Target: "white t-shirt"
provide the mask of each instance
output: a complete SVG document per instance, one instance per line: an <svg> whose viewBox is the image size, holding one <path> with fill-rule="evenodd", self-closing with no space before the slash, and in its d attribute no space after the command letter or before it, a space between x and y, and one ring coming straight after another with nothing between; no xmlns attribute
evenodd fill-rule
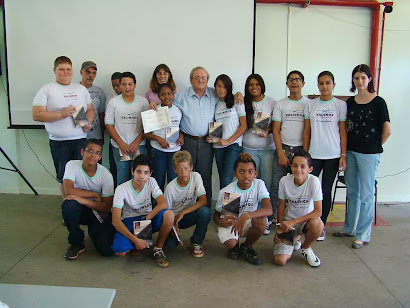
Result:
<svg viewBox="0 0 410 308"><path fill-rule="evenodd" d="M215 115L215 122L222 122L222 139L226 140L230 138L237 130L240 126L239 117L246 116L244 104L240 104L234 103L233 108L228 108L225 102L219 101L216 106ZM243 137L242 135L230 144L237 143L241 146ZM216 148L222 148L226 146L221 146L214 142L213 147Z"/></svg>
<svg viewBox="0 0 410 308"><path fill-rule="evenodd" d="M266 138L259 137L259 135L253 132L253 128L251 127L243 134L243 147L248 149L255 150L271 149L275 149L275 145L273 139L273 135L269 134ZM255 119L258 114L262 113L264 115L269 116L269 125L271 125L271 120L273 112L276 102L273 98L266 96L259 102L253 102L254 114Z"/></svg>
<svg viewBox="0 0 410 308"><path fill-rule="evenodd" d="M94 122L93 120L92 126L92 130L90 130L87 134L87 138L89 139L93 138L98 139L102 139L101 127L99 115L105 113L106 105L105 107L106 100L106 96L103 90L99 87L93 84L90 88L86 88L90 94L95 113Z"/></svg>
<svg viewBox="0 0 410 308"><path fill-rule="evenodd" d="M239 217L244 213L257 211L258 205L261 200L265 198L269 198L269 194L263 181L258 179L254 179L250 188L243 190L239 188L236 181L231 183L220 191L218 199L216 205L215 210L221 213L222 209L223 200L225 192L232 193L237 193L241 194L240 201L240 206Z"/></svg>
<svg viewBox="0 0 410 308"><path fill-rule="evenodd" d="M190 207L192 205L197 202L197 198L201 196L206 194L202 179L199 173L195 172L190 172L190 180L188 184L184 187L180 187L177 182L177 178L173 179L167 186L165 189L165 198L167 202L169 208L173 210L177 214L186 208Z"/></svg>
<svg viewBox="0 0 410 308"><path fill-rule="evenodd" d="M179 127L182 116L181 110L177 106L173 105L169 108L169 112L171 120L171 127L160 129L151 133L164 139L169 136L168 142L175 144L179 137ZM151 146L156 149L165 152L175 152L180 150L181 146L177 145L172 148L164 148L155 140L151 140ZM172 131L170 133L166 133L167 129Z"/></svg>
<svg viewBox="0 0 410 308"><path fill-rule="evenodd" d="M272 118L273 121L281 122L280 134L282 143L289 146L302 146L303 144L304 116L304 108L306 103L310 101L307 97L303 97L297 101L292 100L287 97L276 103Z"/></svg>
<svg viewBox="0 0 410 308"><path fill-rule="evenodd" d="M74 187L79 189L96 192L103 197L109 197L114 195L114 185L113 178L111 174L108 169L101 165L97 163L97 171L93 177L89 177L85 172L82 166L83 160L71 160L66 164L65 169L63 180L70 180L74 183Z"/></svg>
<svg viewBox="0 0 410 308"><path fill-rule="evenodd" d="M59 111L71 105L74 106L82 105L86 112L87 108L87 105L91 103L91 98L89 93L85 87L76 83L72 83L68 85L62 85L56 82L52 82L43 86L37 93L33 101L33 106L45 106L47 111L53 112L55 111ZM76 127L74 124L73 118L70 116L63 119L52 122L45 122L44 125L49 135L49 139L58 141L71 140L86 138L86 133L84 133L81 127Z"/></svg>
<svg viewBox="0 0 410 308"><path fill-rule="evenodd" d="M123 99L122 94L112 98L108 103L105 115L105 124L114 125L116 131L123 141L128 145L134 141L142 131L142 125L141 112L148 110L148 101L143 97L135 94L133 103L126 103ZM114 147L119 148L118 144L111 137L111 143ZM145 144L145 139L139 144L141 145Z"/></svg>
<svg viewBox="0 0 410 308"><path fill-rule="evenodd" d="M285 217L289 220L301 217L306 215L314 210L314 201L318 201L323 199L320 181L316 176L309 174L305 182L301 186L297 187L294 183L294 176L290 174L281 178L279 185L279 191L278 195L279 199L286 200L286 204Z"/></svg>
<svg viewBox="0 0 410 308"><path fill-rule="evenodd" d="M305 104L305 119L310 119L311 133L310 145L309 152L314 159L330 159L339 158L341 155L341 150L339 126L339 121L346 121L347 115L347 106L345 102L334 97L331 100L323 102L318 98L311 100Z"/></svg>
<svg viewBox="0 0 410 308"><path fill-rule="evenodd" d="M163 194L156 181L153 177L150 177L144 187L140 192L136 192L132 185L132 179L118 186L115 191L113 203L113 207L117 208L122 209L121 219L132 217L141 216L149 214L152 210L152 205L151 198L155 199L159 196Z"/></svg>

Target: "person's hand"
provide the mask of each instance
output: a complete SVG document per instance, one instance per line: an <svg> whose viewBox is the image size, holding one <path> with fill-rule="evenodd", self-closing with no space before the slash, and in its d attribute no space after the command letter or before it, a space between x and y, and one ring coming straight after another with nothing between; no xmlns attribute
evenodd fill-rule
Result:
<svg viewBox="0 0 410 308"><path fill-rule="evenodd" d="M176 215L174 221L174 225L177 226L178 226L179 221L184 217L184 214L182 210L181 212Z"/></svg>
<svg viewBox="0 0 410 308"><path fill-rule="evenodd" d="M149 244L144 240L140 239L136 237L135 237L133 241L133 243L135 247L137 250L141 250L147 248L149 248Z"/></svg>
<svg viewBox="0 0 410 308"><path fill-rule="evenodd" d="M213 143L212 138L208 136L206 138L206 142L211 143Z"/></svg>
<svg viewBox="0 0 410 308"><path fill-rule="evenodd" d="M269 134L268 133L267 131L259 130L258 131L258 136L262 138L267 138L265 137Z"/></svg>
<svg viewBox="0 0 410 308"><path fill-rule="evenodd" d="M68 195L63 199L66 200L72 200L76 201L81 204L82 204L83 198L75 195Z"/></svg>
<svg viewBox="0 0 410 308"><path fill-rule="evenodd" d="M118 144L119 146L120 151L121 149L122 154L130 155L131 153L129 147L125 142L120 142L122 143Z"/></svg>
<svg viewBox="0 0 410 308"><path fill-rule="evenodd" d="M236 219L236 217L232 215L225 215L225 217L220 219L219 222L219 226L222 227L227 228L231 226L235 223Z"/></svg>
<svg viewBox="0 0 410 308"><path fill-rule="evenodd" d="M248 215L245 213L239 217L234 223L232 226L231 233L233 233L235 235L243 236L244 232L245 224L246 224L248 219L249 219Z"/></svg>
<svg viewBox="0 0 410 308"><path fill-rule="evenodd" d="M234 99L235 103L242 104L244 103L244 95L243 97L242 93L238 92L234 95Z"/></svg>
<svg viewBox="0 0 410 308"><path fill-rule="evenodd" d="M290 221L282 221L282 224L281 222L280 227L284 232L288 232L289 231L294 227L295 223L294 224L293 220L288 220Z"/></svg>
<svg viewBox="0 0 410 308"><path fill-rule="evenodd" d="M230 143L226 140L221 139L217 141L218 145L223 146L228 146Z"/></svg>
<svg viewBox="0 0 410 308"><path fill-rule="evenodd" d="M159 137L157 141L160 145L162 148L169 148L169 143L164 139L160 137Z"/></svg>
<svg viewBox="0 0 410 308"><path fill-rule="evenodd" d="M184 142L184 138L183 135L180 135L179 139L176 141L176 144L180 146L183 146Z"/></svg>
<svg viewBox="0 0 410 308"><path fill-rule="evenodd" d="M346 168L346 156L342 155L340 158L339 163L339 169L338 171L340 172L344 172Z"/></svg>
<svg viewBox="0 0 410 308"><path fill-rule="evenodd" d="M176 237L176 234L175 233L176 232L179 236L180 235L180 231L177 224L174 224L173 227L175 229L175 232L174 231L174 229L173 231L172 229L171 235L175 237Z"/></svg>
<svg viewBox="0 0 410 308"><path fill-rule="evenodd" d="M281 241L278 236L278 233L276 233L273 239L274 243L277 244L281 243Z"/></svg>
<svg viewBox="0 0 410 308"><path fill-rule="evenodd" d="M73 105L69 105L69 106L61 110L60 112L63 118L65 118L71 116L76 110L76 109Z"/></svg>
<svg viewBox="0 0 410 308"><path fill-rule="evenodd" d="M85 133L91 130L92 129L92 125L88 123L83 126L82 127L83 132L85 132Z"/></svg>
<svg viewBox="0 0 410 308"><path fill-rule="evenodd" d="M139 142L134 141L129 145L129 149L130 153L137 153L139 149Z"/></svg>
<svg viewBox="0 0 410 308"><path fill-rule="evenodd" d="M278 154L278 163L281 167L285 167L285 168L289 166L290 165L288 157L285 156L287 155L282 154Z"/></svg>
<svg viewBox="0 0 410 308"><path fill-rule="evenodd" d="M150 109L157 111L158 109L158 105L154 102L150 102L148 108L148 110L152 110Z"/></svg>

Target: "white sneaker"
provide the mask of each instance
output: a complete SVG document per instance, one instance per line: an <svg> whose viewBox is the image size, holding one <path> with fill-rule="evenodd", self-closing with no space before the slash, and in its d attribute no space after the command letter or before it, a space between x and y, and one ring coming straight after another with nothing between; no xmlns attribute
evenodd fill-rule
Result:
<svg viewBox="0 0 410 308"><path fill-rule="evenodd" d="M302 244L300 240L298 240L294 245L293 249L294 251L298 251L300 249Z"/></svg>
<svg viewBox="0 0 410 308"><path fill-rule="evenodd" d="M272 221L269 221L269 219L266 225L266 227L263 234L266 235L270 234L271 233L271 229Z"/></svg>
<svg viewBox="0 0 410 308"><path fill-rule="evenodd" d="M316 267L320 266L321 262L319 258L316 256L311 248L307 248L305 249L301 249L301 252L304 257L307 261L310 266L312 267Z"/></svg>
<svg viewBox="0 0 410 308"><path fill-rule="evenodd" d="M317 240L318 241L323 241L325 240L326 232L324 227L320 235Z"/></svg>

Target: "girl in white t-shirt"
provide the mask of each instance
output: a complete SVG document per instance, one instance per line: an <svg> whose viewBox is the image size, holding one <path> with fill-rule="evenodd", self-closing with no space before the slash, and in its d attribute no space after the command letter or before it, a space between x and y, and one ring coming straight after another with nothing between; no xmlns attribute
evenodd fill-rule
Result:
<svg viewBox="0 0 410 308"><path fill-rule="evenodd" d="M346 158L347 138L346 125L347 109L345 101L333 97L333 90L335 86L333 73L326 71L322 71L318 76L318 88L321 94L318 98L312 100L305 104L305 109L304 111L305 119L303 141L303 148L310 153L313 159L313 175L319 176L323 169L322 180L323 202L321 219L325 225L331 206L331 193L334 180L337 173L345 170L346 166ZM325 228L318 240L321 241L325 239Z"/></svg>
<svg viewBox="0 0 410 308"><path fill-rule="evenodd" d="M215 121L222 123L222 138L213 144L214 152L220 180L220 190L232 182L233 178L233 170L235 161L238 159L242 144L242 136L247 129L245 108L244 104L240 104L234 103L234 97L232 92L233 86L231 79L227 75L223 74L217 77L214 84L215 89L219 99L218 103L215 110ZM208 142L212 142L211 138L207 138Z"/></svg>
<svg viewBox="0 0 410 308"><path fill-rule="evenodd" d="M130 72L126 72L122 74L121 83L122 94L111 99L108 104L105 116L105 122L107 131L111 138L111 143L114 147L113 152L115 162L117 169L117 186L131 179L132 158L140 154L146 154L145 141L142 127L141 112L148 109L148 102L144 97L134 94L136 83L135 75ZM130 160L124 160L127 155Z"/></svg>
<svg viewBox="0 0 410 308"><path fill-rule="evenodd" d="M175 152L179 151L184 142L184 139L182 133L179 129L180 121L182 117L182 112L177 106L173 105L174 92L173 87L169 84L165 83L160 85L158 94L161 101L161 107L168 107L171 120L171 126L154 131L145 135L146 139L151 140L151 159L153 167L153 176L157 181L160 188L164 191L165 177L167 178L167 183L173 180L177 175L174 170L173 163L173 156Z"/></svg>
<svg viewBox="0 0 410 308"><path fill-rule="evenodd" d="M271 120L276 101L272 98L264 95L265 91L265 84L263 78L257 74L252 74L247 78L245 86L245 95L244 99L245 103L246 117L248 130L243 134L243 152L251 154L256 163L258 173L258 177L264 181L269 192L272 184L273 153L275 149L275 145L273 140Z"/></svg>

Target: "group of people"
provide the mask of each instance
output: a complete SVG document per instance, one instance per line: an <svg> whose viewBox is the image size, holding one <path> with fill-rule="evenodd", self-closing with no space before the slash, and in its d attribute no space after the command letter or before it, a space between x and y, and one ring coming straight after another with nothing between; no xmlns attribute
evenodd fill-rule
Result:
<svg viewBox="0 0 410 308"><path fill-rule="evenodd" d="M319 98L311 100L303 96L304 76L300 71L292 71L287 76L288 96L278 101L265 95L265 82L259 74L251 74L246 80L244 94L232 94L233 84L228 75L217 76L213 88L208 86L209 74L203 67L195 67L190 74L191 87L178 91L169 67L162 63L155 68L145 98L135 94L136 80L132 72L114 73L111 79L115 95L105 105L106 95L93 82L97 73L97 65L91 61L83 62L80 72L83 80L78 84L72 82L72 64L69 58L60 56L54 62L55 82L43 86L33 100L33 119L44 123L49 135L51 152L63 198L62 213L69 233L66 259L75 259L85 250L84 235L79 224L87 224L89 234L97 250L103 255L136 253L150 245L133 234L134 221L151 220L153 232L159 232L153 250L154 259L160 267L167 267L169 263L162 246L173 247L178 245L179 230L196 225L189 246L194 257L204 256L203 242L211 216L212 178L212 164L215 156L221 188L213 217L221 243L227 248L229 258L236 259L240 256L252 264L258 265L262 263L252 246L263 234L269 234L274 222L278 230L274 237L274 263L284 266L294 250L300 250L310 266L317 267L321 263L310 246L317 240L325 240L325 226L331 205L331 191L336 174L345 170L348 204L344 229L332 235L356 237L351 246L357 249L370 242L374 197L374 180L383 144L391 134L389 115L385 101L375 94L371 72L367 65L358 65L352 72L352 91L358 93L345 102L333 96L335 81L332 72L324 71L318 75ZM168 106L172 126L145 134L140 112ZM239 215L227 215L223 208L225 195L240 194ZM104 140L104 127L110 136L110 171L100 165ZM83 106L88 123L77 128L71 118L77 110L76 106ZM209 123L222 123L222 137L215 140L208 135ZM295 239L290 243L282 239L279 233L292 231ZM247 238L240 246L238 239L242 236ZM316 178L322 172L322 183Z"/></svg>

